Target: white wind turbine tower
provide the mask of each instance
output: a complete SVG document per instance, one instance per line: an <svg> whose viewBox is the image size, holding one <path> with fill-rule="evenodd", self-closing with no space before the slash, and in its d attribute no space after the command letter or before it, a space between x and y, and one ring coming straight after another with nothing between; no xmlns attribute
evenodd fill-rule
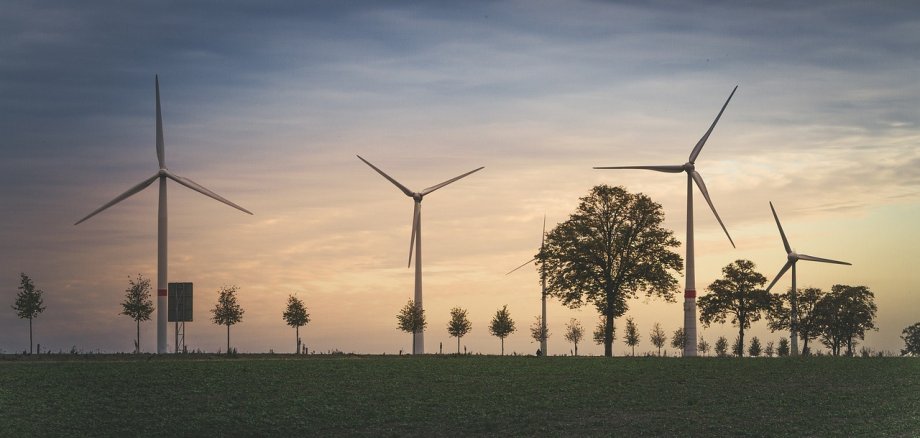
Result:
<svg viewBox="0 0 920 438"><path fill-rule="evenodd" d="M772 203L769 203L787 254L787 261L767 288L768 293L771 289L784 274L787 270L792 269L790 304L791 309L790 318L790 331L791 355L798 355L797 345L798 335L797 331L798 323L796 277L796 265L797 261L802 260L845 265L851 265L851 263L822 258L796 253L789 244Z"/></svg>
<svg viewBox="0 0 920 438"><path fill-rule="evenodd" d="M543 333L546 334L547 332L546 292L545 266L541 265L541 299L542 311L541 328ZM541 350L543 357L547 356L547 339L544 337L541 341ZM537 258L535 257L505 274L508 275L537 260ZM543 234L541 238L541 254L545 244L545 231L546 219L544 215L543 228Z"/></svg>
<svg viewBox="0 0 920 438"><path fill-rule="evenodd" d="M715 119L709 128L692 150L688 162L680 165L593 167L597 169L635 169L650 170L668 173L687 172L687 227L685 284L684 321L684 330L687 340L683 353L683 357L692 357L697 355L696 302L693 213L693 183L695 182L733 247L736 247L717 212L711 200L704 182L701 176L695 169L695 161L738 87L736 85Z"/></svg>
<svg viewBox="0 0 920 438"><path fill-rule="evenodd" d="M413 246L416 255L415 272L414 303L419 306L422 306L422 268L421 245L421 215L420 210L423 197L447 185L467 176L484 168L480 167L471 171L433 186L426 188L419 192L414 192L403 185L366 160L357 155L358 158L400 189L407 196L413 198L414 202L413 225L410 240L410 246L408 263L407 267L412 264ZM414 333L413 354L424 354L424 332Z"/></svg>
<svg viewBox="0 0 920 438"><path fill-rule="evenodd" d="M77 225L151 185L155 180L159 180L158 232L157 281L157 353L162 354L167 352L167 288L168 284L167 267L167 189L166 180L170 179L186 187L251 215L251 212L191 180L177 175L166 168L165 161L164 141L159 92L158 76L155 76L156 100L156 149L159 166L158 172L128 190L75 223Z"/></svg>

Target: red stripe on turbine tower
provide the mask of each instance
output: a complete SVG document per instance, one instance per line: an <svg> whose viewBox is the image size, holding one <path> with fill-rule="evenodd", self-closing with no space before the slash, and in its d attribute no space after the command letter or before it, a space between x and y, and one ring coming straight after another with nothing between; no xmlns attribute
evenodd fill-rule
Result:
<svg viewBox="0 0 920 438"><path fill-rule="evenodd" d="M695 299L696 297L696 290L685 290L685 298L688 299Z"/></svg>
<svg viewBox="0 0 920 438"><path fill-rule="evenodd" d="M167 296L167 289L158 289L158 296Z"/></svg>

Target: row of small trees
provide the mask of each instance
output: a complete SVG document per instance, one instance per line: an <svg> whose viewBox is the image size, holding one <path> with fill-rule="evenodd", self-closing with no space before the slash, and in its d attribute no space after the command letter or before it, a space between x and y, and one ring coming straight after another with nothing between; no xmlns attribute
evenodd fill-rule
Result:
<svg viewBox="0 0 920 438"><path fill-rule="evenodd" d="M836 355L840 355L845 346L847 355L853 355L857 340L863 339L866 331L875 329L874 318L876 310L873 293L865 286L834 285L829 293L817 288L808 288L800 291L796 300L799 315L798 334L803 341L802 354L809 354L808 341L818 339ZM746 260L739 260L723 268L724 278L716 281L706 289L711 292L699 300L702 321L707 326L714 322L723 323L729 318L740 330L731 351L740 357L744 351L744 330L763 317L768 318L770 330L789 330L790 291L775 297L755 287L764 285L766 279L754 270L754 264ZM137 324L135 351L140 352L140 322L149 320L153 310L150 279L138 275L136 279L129 279L121 314L131 317ZM29 353L34 351L32 323L45 309L43 292L26 273L20 273L19 291L12 307L19 318L29 320ZM225 285L218 292L218 300L211 312L213 323L227 326L227 350L230 351L230 327L242 321L244 311L237 301L238 287ZM310 322L310 316L302 300L291 294L281 318L295 330L297 353L302 350L299 328ZM410 300L397 316L399 329L410 333L423 332L427 326L423 309ZM500 338L503 355L505 338L517 330L506 305L497 310L489 325L490 334ZM447 330L450 335L457 338L457 350L459 354L461 338L473 330L466 309L452 308ZM905 343L902 355L920 355L920 322L903 329L901 337ZM574 317L566 324L565 339L573 344L576 355L585 330ZM596 344L606 344L606 339L614 340L615 327L602 316L593 334ZM627 318L624 341L634 354L641 338L633 318ZM650 334L650 340L660 353L668 337L656 322ZM530 328L531 335L537 342L549 338L550 333L544 330L539 316ZM751 341L747 354L757 356L761 351L772 356L773 342L768 343L763 349L755 336ZM672 336L672 347L682 350L687 340L681 327ZM720 336L713 348L718 356L728 352L728 340ZM788 340L782 337L776 350L778 355L788 354ZM708 354L709 344L701 337L697 348L703 355Z"/></svg>

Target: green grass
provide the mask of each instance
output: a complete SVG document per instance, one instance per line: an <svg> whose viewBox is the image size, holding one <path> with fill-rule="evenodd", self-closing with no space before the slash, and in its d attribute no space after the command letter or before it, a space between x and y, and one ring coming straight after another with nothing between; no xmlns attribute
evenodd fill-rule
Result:
<svg viewBox="0 0 920 438"><path fill-rule="evenodd" d="M494 435L715 436L920 436L920 360L903 358L707 359L447 356L312 356L304 358L276 355L242 356L227 358L212 356L75 356L7 357L0 359L0 436L82 435L243 436L340 435Z"/></svg>

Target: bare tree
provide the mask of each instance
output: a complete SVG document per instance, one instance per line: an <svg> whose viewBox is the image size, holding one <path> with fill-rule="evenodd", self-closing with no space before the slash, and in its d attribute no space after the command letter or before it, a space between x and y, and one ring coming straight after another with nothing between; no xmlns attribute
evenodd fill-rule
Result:
<svg viewBox="0 0 920 438"><path fill-rule="evenodd" d="M654 346L658 347L658 355L661 356L661 349L665 344L667 339L665 333L662 328L660 324L656 322L650 334L650 339Z"/></svg>
<svg viewBox="0 0 920 438"><path fill-rule="evenodd" d="M640 339L640 335L636 325L632 317L628 317L626 325L625 342L627 346L631 347L631 352L632 356L635 356L635 346L639 345Z"/></svg>
<svg viewBox="0 0 920 438"><path fill-rule="evenodd" d="M710 344L701 336L700 336L698 344L698 349L699 353L703 356L707 355L710 349Z"/></svg>
<svg viewBox="0 0 920 438"><path fill-rule="evenodd" d="M578 320L572 317L569 322L566 326L565 339L570 342L574 343L574 355L578 357L578 344L582 339L584 334L584 330L582 326Z"/></svg>

